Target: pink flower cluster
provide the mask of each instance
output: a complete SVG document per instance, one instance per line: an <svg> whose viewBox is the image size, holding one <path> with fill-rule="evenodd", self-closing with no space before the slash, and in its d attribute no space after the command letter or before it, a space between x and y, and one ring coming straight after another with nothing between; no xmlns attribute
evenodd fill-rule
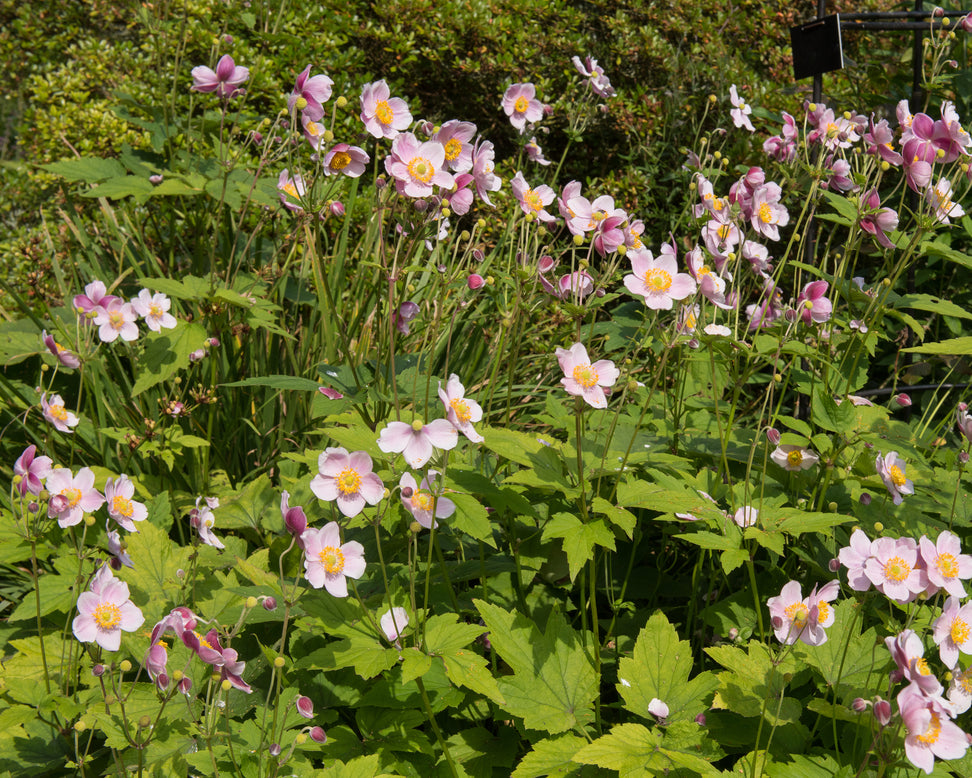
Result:
<svg viewBox="0 0 972 778"><path fill-rule="evenodd" d="M839 582L835 580L828 582L819 590L815 587L807 597L803 599L799 582L790 580L782 589L779 596L773 597L767 601L775 636L783 644L790 645L798 640L814 647L827 641L826 628L832 625L835 618L834 611L830 604L836 597L839 591Z"/></svg>
<svg viewBox="0 0 972 778"><path fill-rule="evenodd" d="M119 338L129 342L138 339L139 331L136 323L140 317L152 332L160 332L163 328L170 329L177 326L177 320L169 311L172 303L167 296L161 293L153 293L147 289L140 290L139 295L128 302L117 296L108 294L104 283L98 279L86 285L84 294L75 295L73 302L75 309L87 319L91 319L97 328L100 341L108 343L113 342Z"/></svg>

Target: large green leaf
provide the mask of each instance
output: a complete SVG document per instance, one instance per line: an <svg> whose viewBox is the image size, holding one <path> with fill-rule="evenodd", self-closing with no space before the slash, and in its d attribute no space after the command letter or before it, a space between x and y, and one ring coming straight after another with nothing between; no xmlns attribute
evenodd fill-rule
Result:
<svg viewBox="0 0 972 778"><path fill-rule="evenodd" d="M513 675L499 679L499 689L506 702L501 706L511 714L522 718L526 728L539 729L554 734L570 730L588 723L593 719L592 703L597 694L597 677L589 651L585 650L579 634L568 626L559 611L552 611L542 635L533 621L518 613L509 611L476 599L475 604L489 630L489 638L493 648L514 671Z"/></svg>
<svg viewBox="0 0 972 778"><path fill-rule="evenodd" d="M631 657L622 657L619 663L619 680L618 691L624 700L626 709L653 722L654 716L649 710L649 703L655 698L666 704L669 709L669 721L692 720L707 707L709 698L718 686L717 678L711 672L704 672L689 681L692 664L691 648L689 642L679 640L677 632L660 610L654 614L639 634Z"/></svg>
<svg viewBox="0 0 972 778"><path fill-rule="evenodd" d="M545 526L541 540L545 541L551 538L563 538L563 549L567 556L571 581L575 580L585 563L593 558L595 544L615 551L615 537L602 518L598 517L585 522L573 514L556 513Z"/></svg>
<svg viewBox="0 0 972 778"><path fill-rule="evenodd" d="M677 747L665 746L669 735L657 729L651 730L639 724L625 723L614 727L608 735L602 736L575 754L572 760L585 764L593 764L606 769L617 770L623 776L633 778L640 776L666 776L674 770L685 768L692 774L706 777L723 775L720 771L698 754L695 748L679 743ZM693 724L687 724L697 730L696 738L701 738L701 728ZM674 731L673 736L682 734Z"/></svg>
<svg viewBox="0 0 972 778"><path fill-rule="evenodd" d="M194 351L203 348L208 336L204 327L197 323L188 323L180 321L174 329L152 334L145 338L145 350L138 363L139 375L132 389L132 394L136 395L170 378L179 371L188 367L190 363L190 356Z"/></svg>
<svg viewBox="0 0 972 778"><path fill-rule="evenodd" d="M580 764L574 761L572 757L587 744L586 740L573 734L567 733L542 740L533 745L533 750L525 755L510 778L563 778L577 773L581 769Z"/></svg>
<svg viewBox="0 0 972 778"><path fill-rule="evenodd" d="M83 182L91 184L111 178L125 175L125 169L121 163L114 159L106 159L94 157L83 157L76 159L68 159L52 163L41 165L41 168L73 182Z"/></svg>
<svg viewBox="0 0 972 778"><path fill-rule="evenodd" d="M902 351L916 353L961 356L972 355L972 336L965 336L932 343L928 343L921 346L913 347L902 349Z"/></svg>

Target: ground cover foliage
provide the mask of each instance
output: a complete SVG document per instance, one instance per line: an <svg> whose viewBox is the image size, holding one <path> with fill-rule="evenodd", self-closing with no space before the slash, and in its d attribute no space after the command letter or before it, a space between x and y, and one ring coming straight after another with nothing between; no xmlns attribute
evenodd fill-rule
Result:
<svg viewBox="0 0 972 778"><path fill-rule="evenodd" d="M683 4L343 3L321 21L288 4L80 4L67 11L5 4L5 50L24 40L22 72L5 87L4 320L0 327L0 458L10 486L0 507L3 662L0 668L0 774L335 776L967 775L972 636L969 475L969 249L966 57L971 20L941 15L924 52L925 103L909 103L911 64L891 39L860 35L847 48L886 62L871 80L840 73L820 104L788 82L788 4L745 2L716 16ZM50 104L71 106L71 122L51 122Z"/></svg>

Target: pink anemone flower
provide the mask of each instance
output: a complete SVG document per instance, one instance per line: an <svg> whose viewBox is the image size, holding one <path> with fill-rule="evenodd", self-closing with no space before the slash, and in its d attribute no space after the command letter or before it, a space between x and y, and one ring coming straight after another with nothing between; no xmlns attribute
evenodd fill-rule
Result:
<svg viewBox="0 0 972 778"><path fill-rule="evenodd" d="M16 488L23 498L28 493L39 496L44 487L43 481L50 475L52 467L52 459L47 456L35 457L36 445L29 445L13 464L14 475L20 477L20 481L16 484Z"/></svg>
<svg viewBox="0 0 972 778"><path fill-rule="evenodd" d="M310 482L311 489L319 499L330 502L334 500L342 514L349 518L356 516L363 510L366 504L375 505L384 497L384 485L378 476L372 472L373 466L371 457L364 451L349 453L344 447L329 447L319 455L319 472Z"/></svg>
<svg viewBox="0 0 972 778"><path fill-rule="evenodd" d="M832 302L825 296L828 290L829 284L824 280L816 280L805 285L797 301L797 312L801 320L805 323L823 323L830 319L833 308Z"/></svg>
<svg viewBox="0 0 972 778"><path fill-rule="evenodd" d="M621 373L610 360L601 360L591 363L584 345L578 342L572 345L569 349L556 348L556 356L565 376L560 380L568 394L581 397L594 408L603 409L607 407L607 397L604 390L614 385Z"/></svg>
<svg viewBox="0 0 972 778"><path fill-rule="evenodd" d="M896 699L907 733L905 740L905 755L912 764L929 774L933 773L935 757L945 760L959 759L964 756L969 746L965 732L950 720L950 710L941 698L925 696L913 683L901 691Z"/></svg>
<svg viewBox="0 0 972 778"><path fill-rule="evenodd" d="M517 83L510 86L504 94L501 105L504 112L509 118L510 122L521 134L525 132L527 123L535 123L541 120L544 114L543 104L535 98L536 91L533 83Z"/></svg>
<svg viewBox="0 0 972 778"><path fill-rule="evenodd" d="M82 467L75 476L68 468L54 468L46 480L46 488L51 496L48 507L48 518L57 517L59 526L63 528L77 525L82 521L84 514L92 513L100 508L105 502L104 496L94 487L95 477L94 472L88 467Z"/></svg>
<svg viewBox="0 0 972 778"><path fill-rule="evenodd" d="M696 292L696 284L689 274L677 273L677 262L673 256L662 254L656 259L648 249L637 252L629 252L633 272L624 277L624 285L632 294L644 297L646 306L655 310L671 310L674 300L682 300Z"/></svg>
<svg viewBox="0 0 972 778"><path fill-rule="evenodd" d="M360 117L368 133L377 138L393 138L412 124L412 116L404 100L390 97L390 91L384 79L364 85L360 99L361 109Z"/></svg>
<svg viewBox="0 0 972 778"><path fill-rule="evenodd" d="M444 390L439 382L438 393L439 397L445 408L448 421L471 441L477 443L483 442L484 438L474 429L473 424L478 422L482 419L483 413L478 403L473 400L465 398L465 389L457 375L451 374Z"/></svg>
<svg viewBox="0 0 972 778"><path fill-rule="evenodd" d="M105 499L107 503L109 515L113 520L129 532L138 532L134 522L144 521L148 516L148 509L143 503L132 500L135 490L135 486L127 475L122 474L116 479L108 479L105 486Z"/></svg>
<svg viewBox="0 0 972 778"><path fill-rule="evenodd" d="M131 601L128 585L116 579L108 566L102 566L96 574L88 590L80 595L77 602L78 615L73 619L72 630L78 641L87 643L95 642L105 650L116 651L120 648L121 631L134 632L144 623L144 617L140 609Z"/></svg>
<svg viewBox="0 0 972 778"><path fill-rule="evenodd" d="M294 89L288 99L288 110L293 111L299 99L303 98L307 103L302 109L302 115L315 122L323 118L325 112L323 105L331 98L333 82L327 75L320 74L310 77L311 65L308 65L297 77Z"/></svg>
<svg viewBox="0 0 972 778"><path fill-rule="evenodd" d="M435 449L450 450L456 446L458 441L458 431L448 419L438 419L426 424L417 419L410 424L403 422L389 422L380 434L378 441L379 448L386 453L402 453L409 466L415 469L423 467L433 455Z"/></svg>
<svg viewBox="0 0 972 778"><path fill-rule="evenodd" d="M206 93L215 92L221 97L228 98L236 94L242 84L248 79L250 74L248 68L235 65L233 57L227 54L222 56L218 62L215 71L206 66L198 66L192 69L193 85L191 90Z"/></svg>
<svg viewBox="0 0 972 778"><path fill-rule="evenodd" d="M81 363L80 359L77 354L59 345L55 340L53 335L48 334L45 329L42 333L42 341L48 349L57 359L61 366L71 369L75 369L79 367Z"/></svg>
<svg viewBox="0 0 972 778"><path fill-rule="evenodd" d="M320 529L308 529L300 536L304 546L304 557L305 577L313 588L324 588L335 597L347 597L348 593L346 578L358 579L363 575L366 565L363 553L363 546L355 540L341 544L339 525L335 522L330 522Z"/></svg>
<svg viewBox="0 0 972 778"><path fill-rule="evenodd" d="M455 503L439 494L440 488L436 486L435 481L438 474L435 470L429 470L427 476L423 477L421 483L417 483L413 475L407 472L402 475L399 484L402 491L402 503L418 524L427 529L439 525L434 519L442 519L451 517L456 509ZM405 497L405 490L409 490L409 496Z"/></svg>

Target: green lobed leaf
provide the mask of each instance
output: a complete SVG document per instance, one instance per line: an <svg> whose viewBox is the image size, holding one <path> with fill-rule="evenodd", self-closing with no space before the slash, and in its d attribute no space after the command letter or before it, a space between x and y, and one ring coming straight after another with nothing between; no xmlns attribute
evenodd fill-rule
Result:
<svg viewBox="0 0 972 778"><path fill-rule="evenodd" d="M705 759L692 751L665 747L666 735L657 729L651 730L639 724L627 723L615 726L610 733L599 738L576 753L572 760L617 771L624 776L664 776L679 768L685 768L700 776L719 776L723 773Z"/></svg>
<svg viewBox="0 0 972 778"><path fill-rule="evenodd" d="M705 672L688 681L692 666L691 648L689 642L680 640L675 629L661 611L654 613L638 636L632 655L620 659L618 672L621 682L617 687L626 709L648 720L654 721L654 716L649 710L649 704L654 697L669 706L669 721L692 720L707 708L708 700L718 685L716 677L711 672Z"/></svg>
<svg viewBox="0 0 972 778"><path fill-rule="evenodd" d="M972 336L963 336L933 343L927 343L920 346L901 349L904 352L943 355L962 356L972 355Z"/></svg>
<svg viewBox="0 0 972 778"><path fill-rule="evenodd" d="M496 541L493 536L493 530L488 511L477 498L470 494L455 492L448 492L446 496L456 504L456 512L447 520L452 527L480 541L496 549Z"/></svg>
<svg viewBox="0 0 972 778"><path fill-rule="evenodd" d="M320 384L313 380L296 376L278 375L269 375L249 378L239 381L221 384L219 386L228 387L263 386L278 390L315 391L319 390Z"/></svg>
<svg viewBox="0 0 972 778"><path fill-rule="evenodd" d="M843 434L848 434L853 431L856 419L851 402L845 400L839 405L825 388L820 387L814 392L811 410L811 418L814 424L823 429Z"/></svg>
<svg viewBox="0 0 972 778"><path fill-rule="evenodd" d="M138 363L139 369L138 377L132 389L132 396L136 395L174 376L178 371L186 369L190 363L190 354L204 346L208 336L204 327L197 323L187 323L179 320L176 328L157 333L152 333L144 339L145 349Z"/></svg>
<svg viewBox="0 0 972 778"><path fill-rule="evenodd" d="M567 556L571 580L575 580L585 563L594 557L594 545L600 545L615 551L615 540L613 534L601 518L593 519L585 523L572 514L558 513L545 525L541 540L545 541L551 538L563 538L563 550Z"/></svg>
<svg viewBox="0 0 972 778"><path fill-rule="evenodd" d="M554 734L585 725L593 720L592 703L597 694L597 678L589 652L585 650L578 633L568 626L559 611L555 610L550 614L543 635L532 621L521 614L509 611L476 599L475 604L487 626L492 647L513 670L515 675L499 679L499 690L505 700L501 707L513 715L522 717L525 727L542 730Z"/></svg>
<svg viewBox="0 0 972 778"><path fill-rule="evenodd" d="M573 760L574 755L587 744L586 740L573 734L567 733L542 740L534 744L532 750L524 756L510 778L562 778L575 774L581 769L578 763Z"/></svg>
<svg viewBox="0 0 972 778"><path fill-rule="evenodd" d="M43 169L62 177L71 182L83 182L91 184L108 179L125 175L125 169L121 163L114 159L106 159L95 157L82 157L77 159L68 159L39 166Z"/></svg>

